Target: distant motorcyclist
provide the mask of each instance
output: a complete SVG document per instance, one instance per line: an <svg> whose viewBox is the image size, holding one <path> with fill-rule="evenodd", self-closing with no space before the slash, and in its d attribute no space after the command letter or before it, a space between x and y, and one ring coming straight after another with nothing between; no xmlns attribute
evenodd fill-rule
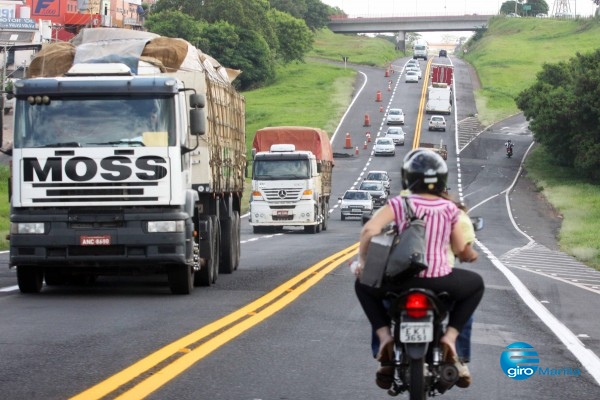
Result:
<svg viewBox="0 0 600 400"><path fill-rule="evenodd" d="M505 142L505 143L505 145L507 154L509 157L511 156L513 152L513 148L514 144L512 143L510 139Z"/></svg>

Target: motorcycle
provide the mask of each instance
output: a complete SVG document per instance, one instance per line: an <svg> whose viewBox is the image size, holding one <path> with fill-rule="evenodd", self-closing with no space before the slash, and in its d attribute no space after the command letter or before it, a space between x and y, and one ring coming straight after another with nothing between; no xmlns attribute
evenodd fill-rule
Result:
<svg viewBox="0 0 600 400"><path fill-rule="evenodd" d="M507 156L507 158L511 158L513 154L513 148L512 146L508 146L506 150Z"/></svg>
<svg viewBox="0 0 600 400"><path fill-rule="evenodd" d="M395 371L392 385L388 392L392 397L408 391L410 400L423 400L429 397L444 393L455 385L459 378L459 372L453 361L444 360L443 349L440 340L446 331L449 311L452 307L452 302L447 292L438 293L422 288L412 288L400 293L389 292L386 297L390 302L389 312L391 319L391 328L394 339L394 359L392 363ZM483 219L479 217L471 217L475 231L483 229Z"/></svg>

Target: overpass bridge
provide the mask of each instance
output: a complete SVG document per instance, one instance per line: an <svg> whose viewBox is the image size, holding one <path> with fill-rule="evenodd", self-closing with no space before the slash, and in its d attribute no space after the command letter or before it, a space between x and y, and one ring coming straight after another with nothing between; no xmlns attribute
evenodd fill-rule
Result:
<svg viewBox="0 0 600 400"><path fill-rule="evenodd" d="M345 16L332 16L328 24L329 29L335 33L393 33L397 35L397 48L402 51L406 51L406 32L462 31L473 31L482 27L486 27L489 21L494 15L485 15L474 14L470 15L450 16L449 15L439 16L416 16L394 17L361 17L349 18Z"/></svg>

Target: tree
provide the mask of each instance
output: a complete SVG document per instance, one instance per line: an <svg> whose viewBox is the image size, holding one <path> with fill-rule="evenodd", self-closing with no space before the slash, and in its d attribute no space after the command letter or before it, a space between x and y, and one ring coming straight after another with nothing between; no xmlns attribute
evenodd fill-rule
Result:
<svg viewBox="0 0 600 400"><path fill-rule="evenodd" d="M531 6L531 10L527 11L528 15L534 15L534 16L539 13L548 14L549 8L548 3L544 0L527 0L526 4Z"/></svg>
<svg viewBox="0 0 600 400"><path fill-rule="evenodd" d="M600 49L593 53L585 55L578 54L568 62L553 64L544 64L534 84L520 93L516 99L517 106L523 111L537 142L543 145L553 157L557 164L577 168L582 174L595 178L600 178Z"/></svg>
<svg viewBox="0 0 600 400"><path fill-rule="evenodd" d="M242 70L240 77L234 82L240 89L244 90L256 88L274 79L276 75L275 68L275 64L269 47L264 38L254 31L247 30L242 28L235 28L240 39L238 47L235 50L235 55L233 60L231 60L231 67Z"/></svg>
<svg viewBox="0 0 600 400"><path fill-rule="evenodd" d="M285 63L293 61L304 61L304 55L311 50L313 41L313 34L302 19L296 18L287 13L279 11L275 9L271 9L268 14L269 20L274 29L277 36L280 39L276 54L277 59Z"/></svg>
<svg viewBox="0 0 600 400"><path fill-rule="evenodd" d="M329 21L329 18L331 7L324 4L319 0L305 0L306 2L307 8L305 12L302 16L306 23L309 28L314 31L322 28L326 27Z"/></svg>
<svg viewBox="0 0 600 400"><path fill-rule="evenodd" d="M201 24L192 17L180 11L164 11L162 12L153 12L146 18L144 26L149 31L164 36L175 38L181 38L186 40L196 46L200 38Z"/></svg>

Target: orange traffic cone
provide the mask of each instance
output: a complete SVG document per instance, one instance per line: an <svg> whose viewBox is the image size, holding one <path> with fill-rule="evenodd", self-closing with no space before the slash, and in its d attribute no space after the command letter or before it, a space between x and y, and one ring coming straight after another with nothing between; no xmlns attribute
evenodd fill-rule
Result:
<svg viewBox="0 0 600 400"><path fill-rule="evenodd" d="M370 122L370 118L368 114L365 114L364 121L364 126L367 127L371 125Z"/></svg>
<svg viewBox="0 0 600 400"><path fill-rule="evenodd" d="M359 150L358 146L356 146L355 151L355 155L358 156L359 154Z"/></svg>
<svg viewBox="0 0 600 400"><path fill-rule="evenodd" d="M389 69L386 69L385 73L385 77L389 77L390 76Z"/></svg>
<svg viewBox="0 0 600 400"><path fill-rule="evenodd" d="M371 136L370 132L367 132L366 134L367 138L367 142L371 143L369 142L373 141L371 140Z"/></svg>
<svg viewBox="0 0 600 400"><path fill-rule="evenodd" d="M382 107L381 105L379 111L382 112L384 111L383 105Z"/></svg>
<svg viewBox="0 0 600 400"><path fill-rule="evenodd" d="M345 148L347 149L351 149L352 147L350 134L348 133L346 133L345 144Z"/></svg>
<svg viewBox="0 0 600 400"><path fill-rule="evenodd" d="M368 149L368 145L366 140L364 143L364 145L363 149L366 149L364 150Z"/></svg>
<svg viewBox="0 0 600 400"><path fill-rule="evenodd" d="M382 95L381 91L377 91L376 98L376 102L381 102L382 100Z"/></svg>
<svg viewBox="0 0 600 400"><path fill-rule="evenodd" d="M391 83L392 82L388 83L388 91L391 91Z"/></svg>

